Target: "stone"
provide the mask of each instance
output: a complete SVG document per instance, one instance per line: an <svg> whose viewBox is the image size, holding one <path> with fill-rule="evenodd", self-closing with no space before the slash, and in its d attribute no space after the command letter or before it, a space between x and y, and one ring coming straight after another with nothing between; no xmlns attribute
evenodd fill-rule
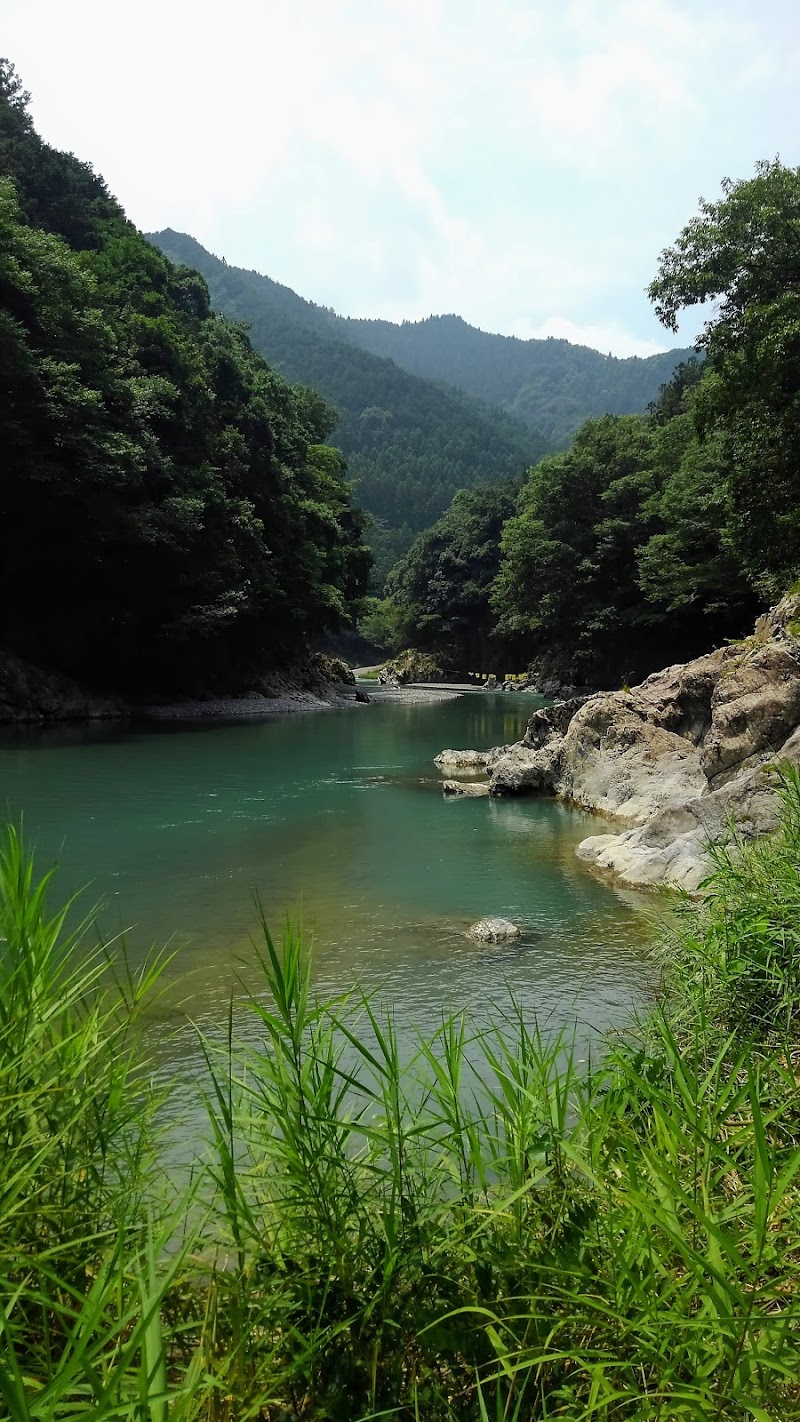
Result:
<svg viewBox="0 0 800 1422"><path fill-rule="evenodd" d="M443 794L448 797L488 797L490 792L488 782L470 782L448 779L443 781L441 786Z"/></svg>
<svg viewBox="0 0 800 1422"><path fill-rule="evenodd" d="M492 752L488 750L482 751L469 749L463 750L445 749L434 759L434 764L441 769L468 769L478 771L484 771Z"/></svg>
<svg viewBox="0 0 800 1422"><path fill-rule="evenodd" d="M558 780L558 751L547 746L534 751L520 743L506 749L503 754L486 765L490 774L490 793L496 796L540 792L555 792Z"/></svg>
<svg viewBox="0 0 800 1422"><path fill-rule="evenodd" d="M513 940L521 937L521 930L510 921L501 917L489 917L481 920L476 923L468 930L469 936L477 941L487 943L493 943Z"/></svg>
<svg viewBox="0 0 800 1422"><path fill-rule="evenodd" d="M367 692L357 686L355 693L355 702L363 704L370 704L370 698Z"/></svg>

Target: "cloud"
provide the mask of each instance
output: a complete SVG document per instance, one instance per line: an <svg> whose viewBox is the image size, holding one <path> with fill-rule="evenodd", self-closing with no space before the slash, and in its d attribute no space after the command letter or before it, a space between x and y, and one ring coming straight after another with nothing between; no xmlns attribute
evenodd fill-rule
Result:
<svg viewBox="0 0 800 1422"><path fill-rule="evenodd" d="M643 350L667 344L643 293L663 249L695 211L698 194L715 195L722 174L746 175L760 155L800 159L795 119L800 20L789 0L704 0L564 0L379 0L229 0L223 9L204 0L139 0L135 15L104 0L4 0L4 43L34 95L34 118L47 139L92 160L141 227L182 227L231 261L254 267L344 313L412 317L453 309L488 330L580 332L601 348Z"/></svg>
<svg viewBox="0 0 800 1422"><path fill-rule="evenodd" d="M617 356L648 356L663 350L666 343L661 341L641 339L618 323L614 322L603 325L581 325L567 318L555 316L538 325L523 320L518 323L516 330L512 333L524 339L542 339L550 337L567 340L574 344L590 347L601 352Z"/></svg>

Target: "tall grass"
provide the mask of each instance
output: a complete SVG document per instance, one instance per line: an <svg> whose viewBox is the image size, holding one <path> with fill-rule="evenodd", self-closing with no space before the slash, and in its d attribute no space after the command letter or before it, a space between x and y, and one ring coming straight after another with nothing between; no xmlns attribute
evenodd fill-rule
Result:
<svg viewBox="0 0 800 1422"><path fill-rule="evenodd" d="M377 1417L475 1422L503 1419L728 1419L776 1422L800 1416L800 1147L797 913L800 903L800 780L787 771L780 785L782 827L770 841L718 845L703 907L680 913L665 955L664 992L651 1013L586 1067L563 1040L545 1039L517 1008L478 1037L462 1017L448 1020L404 1060L392 1016L358 993L321 1004L301 940L289 932L279 948L261 923L263 991L250 997L255 1045L239 1049L232 1011L224 1045L206 1040L209 1148L190 1211L161 1180L153 1098L138 1044L137 1017L157 982L159 965L109 981L105 954L87 955L85 937L66 935L64 914L51 919L16 836L9 834L0 864L2 959L0 986L0 1110L5 1148L0 1159L0 1398L15 1417L260 1418L340 1422Z"/></svg>

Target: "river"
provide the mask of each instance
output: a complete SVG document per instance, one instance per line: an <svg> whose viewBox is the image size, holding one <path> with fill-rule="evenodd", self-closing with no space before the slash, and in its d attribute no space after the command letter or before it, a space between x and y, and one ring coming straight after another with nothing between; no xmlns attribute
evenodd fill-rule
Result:
<svg viewBox="0 0 800 1422"><path fill-rule="evenodd" d="M225 1019L230 995L241 998L242 982L254 984L255 893L276 936L289 917L313 940L319 990L333 994L358 982L392 1004L401 1035L435 1028L443 1013L463 1008L476 1024L488 1021L514 997L540 1024L603 1032L622 1023L653 991L656 970L647 949L649 900L600 882L573 855L577 841L597 829L597 820L548 800L443 799L433 758L445 745L482 747L517 740L536 702L529 695L474 694L431 704L390 704L228 723L161 724L129 729L107 726L5 731L0 742L0 802L14 821L22 816L40 868L59 862L55 892L59 898L85 884L84 907L102 900L100 923L107 936L124 931L134 963L154 944L169 944L174 954L148 1022L164 1064L194 1066L198 1057L186 1016L212 1029ZM471 922L490 913L510 917L524 930L520 941L496 947L477 945L464 935ZM248 1015L237 1012L237 1030L247 1034Z"/></svg>

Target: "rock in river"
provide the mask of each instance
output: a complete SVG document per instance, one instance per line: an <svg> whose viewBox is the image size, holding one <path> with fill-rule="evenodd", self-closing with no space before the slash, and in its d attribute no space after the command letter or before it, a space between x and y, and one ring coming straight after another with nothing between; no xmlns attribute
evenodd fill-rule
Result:
<svg viewBox="0 0 800 1422"><path fill-rule="evenodd" d="M479 772L486 769L491 751L444 749L435 759L434 763L441 769L465 769Z"/></svg>
<svg viewBox="0 0 800 1422"><path fill-rule="evenodd" d="M506 941L516 939L522 935L520 929L510 921L501 917L488 917L477 922L468 930L469 936L480 942L491 943Z"/></svg>
<svg viewBox="0 0 800 1422"><path fill-rule="evenodd" d="M441 786L443 794L448 797L488 797L490 793L488 782L469 782L450 779L442 781Z"/></svg>

